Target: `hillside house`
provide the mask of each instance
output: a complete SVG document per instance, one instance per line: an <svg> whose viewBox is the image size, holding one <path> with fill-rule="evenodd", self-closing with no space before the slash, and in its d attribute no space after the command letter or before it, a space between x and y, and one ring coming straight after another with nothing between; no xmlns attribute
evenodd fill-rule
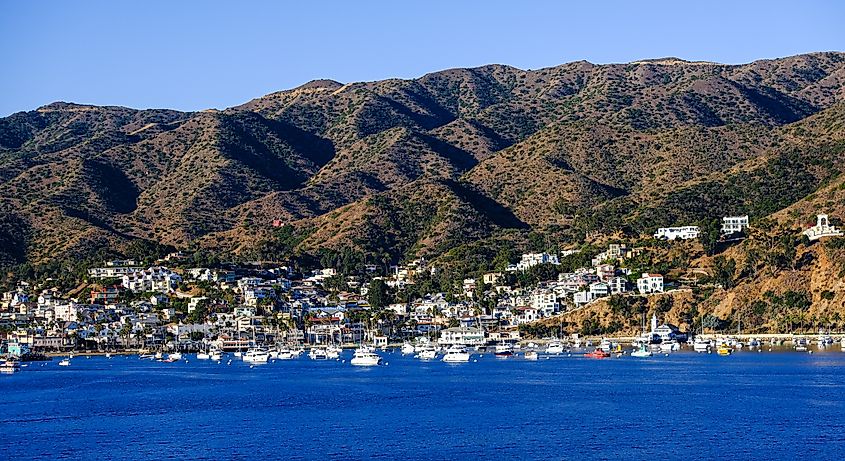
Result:
<svg viewBox="0 0 845 461"><path fill-rule="evenodd" d="M749 219L748 214L744 216L739 216L723 217L722 220L721 233L725 235L731 235L729 234L744 232L749 226Z"/></svg>
<svg viewBox="0 0 845 461"><path fill-rule="evenodd" d="M662 293L664 290L664 277L660 274L655 274L643 273L637 281L637 288L640 293Z"/></svg>
<svg viewBox="0 0 845 461"><path fill-rule="evenodd" d="M695 239L700 236L700 228L697 226L686 226L684 227L676 227L658 228L654 235L654 238L665 240L674 240L681 239L679 240Z"/></svg>

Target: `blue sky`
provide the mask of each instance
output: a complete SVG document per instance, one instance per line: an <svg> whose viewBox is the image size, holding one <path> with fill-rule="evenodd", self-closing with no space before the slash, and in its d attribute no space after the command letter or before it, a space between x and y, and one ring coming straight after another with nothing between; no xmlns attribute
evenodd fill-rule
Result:
<svg viewBox="0 0 845 461"><path fill-rule="evenodd" d="M835 1L572 1L440 1L227 1L70 1L0 0L0 88L0 117L60 100L84 103L193 110L228 107L276 90L291 88L318 77L345 82L414 77L445 68L501 63L523 68L540 68L582 59L597 63L624 62L638 59L674 56L686 59L738 63L815 51L845 50L845 2Z"/></svg>

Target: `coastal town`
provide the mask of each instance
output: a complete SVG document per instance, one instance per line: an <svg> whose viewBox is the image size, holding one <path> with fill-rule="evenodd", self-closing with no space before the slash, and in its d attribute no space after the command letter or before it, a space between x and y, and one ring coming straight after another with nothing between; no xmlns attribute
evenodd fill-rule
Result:
<svg viewBox="0 0 845 461"><path fill-rule="evenodd" d="M412 345L411 352L430 343L448 347L513 347L529 340L567 340L580 347L579 331L556 331L542 339L526 335L525 326L553 319L611 296L646 297L690 289L688 281L668 278L656 272L634 272L627 263L645 249L614 242L595 255L582 255L579 249L523 254L501 271L484 273L475 278L466 278L450 292L425 292L399 299L422 278L437 273L438 267L422 258L384 268L369 263L362 274L340 274L336 268L321 268L302 273L288 266L242 264L216 268L190 267L184 254L176 251L146 267L133 260L112 260L87 270L87 279L69 294L24 281L1 295L0 332L3 353L12 357L80 351L97 352L138 351L142 353L196 351L242 352L257 347L283 347L293 351L309 347L336 348L366 344L378 347L401 344ZM688 336L672 324L657 325L655 316L650 331L643 325L641 341L648 343L685 342ZM698 239L702 231L697 226L658 228L652 237L659 243ZM827 215L818 215L816 224L802 232L809 240L842 236L842 231L831 224ZM723 217L720 233L724 239L742 238L749 226L749 216ZM562 260L577 258L590 264L569 271L558 270ZM532 271L540 274L532 284L518 284L518 277ZM589 331L581 335L588 342ZM552 270L537 272L542 266Z"/></svg>

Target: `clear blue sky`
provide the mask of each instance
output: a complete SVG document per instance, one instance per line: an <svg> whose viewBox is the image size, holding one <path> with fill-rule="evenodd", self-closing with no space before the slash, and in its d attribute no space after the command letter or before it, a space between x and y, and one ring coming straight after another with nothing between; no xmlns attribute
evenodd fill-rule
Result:
<svg viewBox="0 0 845 461"><path fill-rule="evenodd" d="M845 50L845 2L839 1L582 1L502 1L494 0L290 1L70 1L0 0L0 117L56 101L193 110L228 107L276 90L291 88L318 77L346 82L372 80L394 77L410 78L445 68L501 63L524 68L539 68L582 59L596 63L625 62L637 59L674 56L686 59L739 63L815 51Z"/></svg>

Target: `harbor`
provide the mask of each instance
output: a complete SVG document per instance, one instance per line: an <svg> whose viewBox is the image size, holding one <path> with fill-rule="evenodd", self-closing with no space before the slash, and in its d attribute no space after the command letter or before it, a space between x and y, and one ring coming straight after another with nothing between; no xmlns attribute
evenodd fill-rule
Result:
<svg viewBox="0 0 845 461"><path fill-rule="evenodd" d="M302 450L308 450L308 459L363 459L381 456L393 459L452 459L458 454L471 458L548 459L592 458L596 439L607 440L600 457L651 458L665 449L680 450L707 459L751 451L765 459L787 459L793 455L796 444L813 439L816 457L839 460L845 453L841 439L845 398L845 353L832 349L811 354L788 352L752 352L745 347L728 357L695 353L687 349L640 359L628 356L596 360L565 352L532 362L519 352L505 359L491 353L474 354L469 363L457 364L423 360L395 349L377 351L384 363L376 367L351 367L352 350L343 351L338 360L312 360L306 353L294 360L275 360L259 366L229 356L220 363L185 354L179 362L167 363L130 356L74 356L69 367L59 367L56 361L30 364L23 372L0 379L0 391L5 395L0 420L4 428L4 456L10 459L131 459L194 458L199 453L226 453L230 457L302 459ZM752 415L778 415L769 420Z"/></svg>

